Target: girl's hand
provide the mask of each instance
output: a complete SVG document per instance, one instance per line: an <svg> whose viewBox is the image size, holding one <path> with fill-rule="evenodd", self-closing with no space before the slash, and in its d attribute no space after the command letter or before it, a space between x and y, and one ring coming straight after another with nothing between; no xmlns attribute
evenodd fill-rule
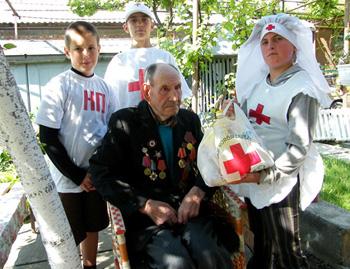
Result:
<svg viewBox="0 0 350 269"><path fill-rule="evenodd" d="M223 111L230 102L231 104L228 109L225 115L226 116L230 118L235 116L234 110L233 101L229 99L226 99L222 101L221 106L221 110Z"/></svg>

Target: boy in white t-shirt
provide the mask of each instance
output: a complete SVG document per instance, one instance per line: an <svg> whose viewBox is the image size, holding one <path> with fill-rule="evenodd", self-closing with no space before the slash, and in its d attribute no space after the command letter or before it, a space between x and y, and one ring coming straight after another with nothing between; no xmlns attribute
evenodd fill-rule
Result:
<svg viewBox="0 0 350 269"><path fill-rule="evenodd" d="M152 46L150 41L151 33L154 27L153 15L149 8L142 3L135 3L131 2L126 5L125 16L125 22L123 26L125 32L129 34L131 38L131 48L119 54L115 55L107 67L104 78L112 87L116 92L118 104L118 109L133 106L137 106L139 102L143 99L141 90L144 80L144 71L146 67L154 63L166 63L171 64L177 67L174 57L168 52ZM182 99L188 98L192 95L191 91L182 75L181 74L182 93L183 91Z"/></svg>
<svg viewBox="0 0 350 269"><path fill-rule="evenodd" d="M50 168L53 179L56 185L74 236L77 245L80 244L84 268L96 268L96 260L98 241L98 232L108 226L109 221L105 203L95 189L92 183L90 175L87 171L89 164L88 160L106 133L108 121L111 115L116 109L116 98L110 88L103 79L94 74L94 69L97 63L100 50L99 37L94 26L87 22L78 21L69 25L65 34L65 54L71 61L72 68L58 75L51 80L46 87L37 116L36 121L40 129L40 139L51 161Z"/></svg>

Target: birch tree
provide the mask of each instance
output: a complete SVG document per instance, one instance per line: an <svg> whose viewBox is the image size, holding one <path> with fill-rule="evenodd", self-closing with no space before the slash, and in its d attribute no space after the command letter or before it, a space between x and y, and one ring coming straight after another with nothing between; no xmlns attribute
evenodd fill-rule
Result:
<svg viewBox="0 0 350 269"><path fill-rule="evenodd" d="M81 263L71 230L55 186L40 148L37 143L35 133L14 78L11 73L2 48L0 47L0 141L7 149L11 155L25 192L30 203L39 226L42 239L48 258L51 268L68 269L73 268L81 268Z"/></svg>

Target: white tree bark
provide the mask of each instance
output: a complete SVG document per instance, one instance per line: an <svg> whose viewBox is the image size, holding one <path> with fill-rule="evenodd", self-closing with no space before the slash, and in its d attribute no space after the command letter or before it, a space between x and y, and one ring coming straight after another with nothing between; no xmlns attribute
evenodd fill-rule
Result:
<svg viewBox="0 0 350 269"><path fill-rule="evenodd" d="M0 46L0 138L5 145L12 157L23 187L26 193L38 223L43 243L46 250L49 262L51 268L67 269L74 268L81 268L81 263L70 227L53 181L43 155L37 143L35 133L13 76L11 73L2 49Z"/></svg>

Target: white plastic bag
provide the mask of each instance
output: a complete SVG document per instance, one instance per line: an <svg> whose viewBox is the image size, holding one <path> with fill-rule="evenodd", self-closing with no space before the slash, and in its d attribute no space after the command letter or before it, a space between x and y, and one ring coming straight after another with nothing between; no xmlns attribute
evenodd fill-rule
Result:
<svg viewBox="0 0 350 269"><path fill-rule="evenodd" d="M218 186L228 184L241 179L242 176L250 172L258 171L270 167L274 164L273 160L266 150L262 147L261 142L242 110L234 103L235 118L231 119L224 116L216 120L214 124L205 131L204 136L199 146L197 164L200 172L205 182L209 186ZM224 111L224 115L228 108L229 104Z"/></svg>

